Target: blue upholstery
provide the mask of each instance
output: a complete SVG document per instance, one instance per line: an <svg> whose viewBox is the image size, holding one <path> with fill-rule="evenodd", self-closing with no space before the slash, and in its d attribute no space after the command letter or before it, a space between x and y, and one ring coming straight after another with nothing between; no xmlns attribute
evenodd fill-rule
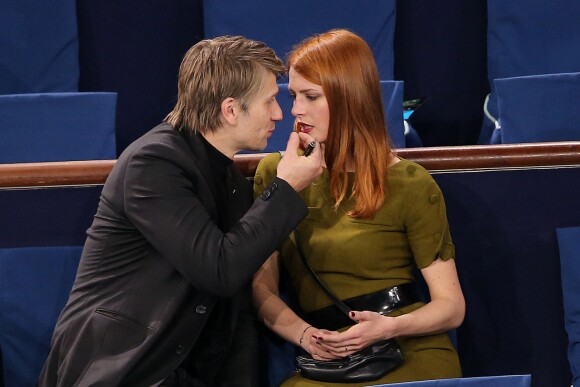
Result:
<svg viewBox="0 0 580 387"><path fill-rule="evenodd" d="M249 38L263 41L275 50L283 60L293 46L308 36L335 28L348 28L362 37L371 47L379 68L380 78L388 80L393 79L393 45L395 26L396 1L364 0L355 2L348 0L320 1L296 0L287 2L264 0L210 0L204 2L204 22L205 36L209 38L221 35L243 35Z"/></svg>
<svg viewBox="0 0 580 387"><path fill-rule="evenodd" d="M387 127L395 148L402 148L406 147L405 134L405 127L403 121L403 81L381 81L381 90L383 97L384 109ZM285 149L289 134L293 131L294 121L294 116L290 113L293 105L293 100L288 91L288 83L282 83L278 85L279 87L279 93L277 99L283 111L283 119L276 123L276 130L269 140L266 149L262 152L274 152Z"/></svg>
<svg viewBox="0 0 580 387"><path fill-rule="evenodd" d="M522 76L580 71L580 23L578 23L580 12L580 2L573 0L553 0L548 7L544 0L488 0L488 40L488 75L491 91L489 102L487 106L489 113L496 118L498 113L498 105L494 79ZM485 118L479 140L480 143L489 143L494 127L493 123Z"/></svg>
<svg viewBox="0 0 580 387"><path fill-rule="evenodd" d="M96 208L99 194L89 188L0 191L0 227L3 231L0 238L0 345L5 386L34 386L47 354L55 322L68 297L80 256L87 228ZM115 145L115 93L41 93L41 94L0 95L0 130L2 137L0 144L0 163L9 163L101 159L114 159L116 154Z"/></svg>
<svg viewBox="0 0 580 387"><path fill-rule="evenodd" d="M561 268L561 276L565 318L565 324L569 342L568 349L568 357L573 377L573 387L580 387L580 227L568 227L566 228L557 228L557 234L559 247Z"/></svg>
<svg viewBox="0 0 580 387"><path fill-rule="evenodd" d="M450 229L457 252L456 264L467 306L465 320L457 330L458 351L464 376L469 377L500 375L531 374L535 386L556 386L569 387L571 379L570 365L566 355L568 340L565 329L558 247L555 229L564 225L578 224L580 217L580 202L577 195L580 190L580 168L540 168L511 170L465 170L432 172L445 198Z"/></svg>
<svg viewBox="0 0 580 387"><path fill-rule="evenodd" d="M116 93L42 93L34 94L0 95L0 130L2 137L0 144L0 163L64 161L95 159L116 159L115 140L115 117Z"/></svg>
<svg viewBox="0 0 580 387"><path fill-rule="evenodd" d="M49 92L77 92L79 75L78 56L78 47L75 0L38 1L34 0L1 0L0 5L0 94L38 93Z"/></svg>
<svg viewBox="0 0 580 387"><path fill-rule="evenodd" d="M65 187L64 188L0 190L0 271L0 347L5 386L22 387L35 386L37 377L47 355L53 328L59 313L67 299L77 268L82 246L86 237L86 230L90 225L96 210L101 186Z"/></svg>
<svg viewBox="0 0 580 387"><path fill-rule="evenodd" d="M580 110L577 105L580 100L580 73L566 73L562 74L550 74L496 79L494 83L498 102L498 115L500 128L495 130L500 133L498 137L494 131L494 140L503 143L512 143L554 141L567 141L580 140L580 128L578 124L580 120Z"/></svg>
<svg viewBox="0 0 580 387"><path fill-rule="evenodd" d="M474 387L527 387L531 386L531 375L507 375L505 376L489 376L485 377L463 378L452 379L434 380L411 382L389 384L387 385L378 385L376 386L410 387Z"/></svg>
<svg viewBox="0 0 580 387"><path fill-rule="evenodd" d="M0 346L2 355L5 385L10 387L23 386L35 386L41 369L48 354L50 341L56 320L68 297L76 272L81 251L81 246L63 246L57 247L0 249L0 327Z"/></svg>

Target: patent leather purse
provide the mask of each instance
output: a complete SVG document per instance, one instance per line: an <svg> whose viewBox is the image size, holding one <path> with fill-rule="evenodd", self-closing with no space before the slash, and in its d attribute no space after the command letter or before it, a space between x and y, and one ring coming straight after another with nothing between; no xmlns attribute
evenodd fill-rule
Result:
<svg viewBox="0 0 580 387"><path fill-rule="evenodd" d="M317 381L337 383L364 382L377 380L384 376L401 365L404 359L399 345L395 339L388 339L376 343L344 358L331 360L315 360L306 352L296 357L296 365L303 377ZM327 295L340 310L348 316L351 309L334 294L318 276L311 267L305 256L301 244L297 229L294 233L299 255L309 272Z"/></svg>

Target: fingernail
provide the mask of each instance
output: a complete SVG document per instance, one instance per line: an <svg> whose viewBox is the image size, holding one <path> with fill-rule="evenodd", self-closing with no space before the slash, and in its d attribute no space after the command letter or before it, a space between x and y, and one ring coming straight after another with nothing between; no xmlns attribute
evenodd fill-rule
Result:
<svg viewBox="0 0 580 387"><path fill-rule="evenodd" d="M350 315L351 317L355 317L355 313L352 311L351 310Z"/></svg>

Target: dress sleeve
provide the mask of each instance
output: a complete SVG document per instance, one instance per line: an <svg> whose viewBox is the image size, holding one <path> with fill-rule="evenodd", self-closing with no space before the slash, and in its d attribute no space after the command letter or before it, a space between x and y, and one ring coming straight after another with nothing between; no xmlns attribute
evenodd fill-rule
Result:
<svg viewBox="0 0 580 387"><path fill-rule="evenodd" d="M413 199L407 201L405 223L408 241L416 263L419 269L425 268L435 260L439 258L447 260L455 257L455 249L451 238L443 195L438 185L425 169L420 168L414 175L410 177L409 193L408 197Z"/></svg>
<svg viewBox="0 0 580 387"><path fill-rule="evenodd" d="M273 153L266 156L259 162L254 178L254 199L261 195L264 191L271 183L276 176L277 172L277 167L281 159L281 154L279 152Z"/></svg>

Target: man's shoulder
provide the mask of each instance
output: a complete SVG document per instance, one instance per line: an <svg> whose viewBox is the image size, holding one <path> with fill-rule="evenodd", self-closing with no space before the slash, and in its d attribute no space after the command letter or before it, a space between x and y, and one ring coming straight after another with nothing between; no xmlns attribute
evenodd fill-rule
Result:
<svg viewBox="0 0 580 387"><path fill-rule="evenodd" d="M180 132L176 130L167 123L161 123L141 136L133 142L124 150L119 159L137 154L158 154L167 156L189 150L187 144Z"/></svg>

